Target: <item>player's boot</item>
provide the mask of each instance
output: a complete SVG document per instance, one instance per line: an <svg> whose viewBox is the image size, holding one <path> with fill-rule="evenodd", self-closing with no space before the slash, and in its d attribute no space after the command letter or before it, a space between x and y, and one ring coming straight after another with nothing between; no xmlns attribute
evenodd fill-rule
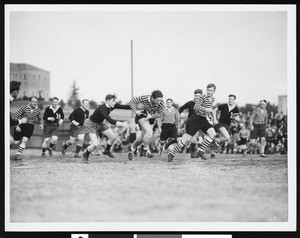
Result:
<svg viewBox="0 0 300 238"><path fill-rule="evenodd" d="M82 162L86 164L89 163L88 158L88 154L87 156L86 152L83 153Z"/></svg>
<svg viewBox="0 0 300 238"><path fill-rule="evenodd" d="M206 158L204 151L199 151L201 150L198 151L199 157L203 160L207 160L207 156Z"/></svg>
<svg viewBox="0 0 300 238"><path fill-rule="evenodd" d="M115 158L115 156L109 151L105 150L103 153L103 155L106 155L110 157L111 158Z"/></svg>
<svg viewBox="0 0 300 238"><path fill-rule="evenodd" d="M146 156L149 158L153 158L155 156L150 152L152 151L148 150L146 152Z"/></svg>
<svg viewBox="0 0 300 238"><path fill-rule="evenodd" d="M259 156L266 158L267 156L263 153Z"/></svg>
<svg viewBox="0 0 300 238"><path fill-rule="evenodd" d="M140 157L146 156L145 155L144 144L143 146L143 143L140 147Z"/></svg>
<svg viewBox="0 0 300 238"><path fill-rule="evenodd" d="M16 154L14 158L14 160L19 161L21 161L22 160L20 156L20 154Z"/></svg>
<svg viewBox="0 0 300 238"><path fill-rule="evenodd" d="M170 152L168 155L168 162L172 162L174 157L174 154L173 156Z"/></svg>
<svg viewBox="0 0 300 238"><path fill-rule="evenodd" d="M81 158L81 155L80 157L78 153L75 153L74 156L74 158Z"/></svg>
<svg viewBox="0 0 300 238"><path fill-rule="evenodd" d="M243 156L246 156L249 151L250 150L246 149L243 151Z"/></svg>
<svg viewBox="0 0 300 238"><path fill-rule="evenodd" d="M52 148L51 150L48 146L47 150L48 148L49 156L53 156Z"/></svg>
<svg viewBox="0 0 300 238"><path fill-rule="evenodd" d="M212 154L211 152L211 158L215 158L216 156L217 155L213 152Z"/></svg>
<svg viewBox="0 0 300 238"><path fill-rule="evenodd" d="M193 153L192 152L190 157L193 158L199 158L200 156L198 150L195 150Z"/></svg>
<svg viewBox="0 0 300 238"><path fill-rule="evenodd" d="M137 147L133 152L131 147L132 146L129 147L128 160L130 160L130 162L133 158L134 157L138 156L137 155Z"/></svg>
<svg viewBox="0 0 300 238"><path fill-rule="evenodd" d="M43 153L42 151L41 157L45 157L46 156L44 151Z"/></svg>

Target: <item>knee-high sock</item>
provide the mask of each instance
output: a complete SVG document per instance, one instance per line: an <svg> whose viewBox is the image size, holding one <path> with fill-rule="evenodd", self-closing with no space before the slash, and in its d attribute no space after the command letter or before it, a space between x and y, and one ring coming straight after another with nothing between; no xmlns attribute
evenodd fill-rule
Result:
<svg viewBox="0 0 300 238"><path fill-rule="evenodd" d="M205 151L211 143L213 140L212 138L208 137L207 136L199 149L201 151L205 152Z"/></svg>
<svg viewBox="0 0 300 238"><path fill-rule="evenodd" d="M179 141L174 147L172 151L170 152L173 156L180 151L181 151L184 146L184 143L181 141Z"/></svg>
<svg viewBox="0 0 300 238"><path fill-rule="evenodd" d="M26 146L26 144L25 143L21 143L18 148L18 150L16 154L20 154L19 155L25 150Z"/></svg>

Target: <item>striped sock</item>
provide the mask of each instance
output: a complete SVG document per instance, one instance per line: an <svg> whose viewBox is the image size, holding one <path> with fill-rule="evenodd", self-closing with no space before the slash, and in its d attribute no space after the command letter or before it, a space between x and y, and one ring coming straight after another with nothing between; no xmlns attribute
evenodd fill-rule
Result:
<svg viewBox="0 0 300 238"><path fill-rule="evenodd" d="M18 150L16 154L20 154L19 155L25 150L25 146L21 144L18 148Z"/></svg>
<svg viewBox="0 0 300 238"><path fill-rule="evenodd" d="M213 140L212 138L211 140L211 138L207 136L199 149L201 151L205 152L205 151L211 143Z"/></svg>
<svg viewBox="0 0 300 238"><path fill-rule="evenodd" d="M170 152L174 157L175 155L175 154L182 150L183 146L184 148L184 143L181 142L183 141L179 141L175 146L171 152Z"/></svg>

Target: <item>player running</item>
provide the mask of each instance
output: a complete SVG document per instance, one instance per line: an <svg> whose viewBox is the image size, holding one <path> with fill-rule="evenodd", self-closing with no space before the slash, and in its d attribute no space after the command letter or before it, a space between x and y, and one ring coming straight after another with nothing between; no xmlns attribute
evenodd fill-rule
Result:
<svg viewBox="0 0 300 238"><path fill-rule="evenodd" d="M59 128L60 126L63 122L64 118L64 114L62 109L59 105L59 100L57 97L53 97L51 101L52 101L51 105L46 108L44 114L43 118L44 122L44 140L42 144L42 157L46 156L45 155L46 150L48 150L50 156L53 156L53 148L56 144L58 139L59 133ZM48 147L48 144L48 143L50 139L50 143Z"/></svg>
<svg viewBox="0 0 300 238"><path fill-rule="evenodd" d="M265 139L266 131L266 125L268 121L268 113L266 109L267 101L265 100L261 100L258 107L252 112L250 119L250 141L248 146L246 150L245 149L243 154L245 157L248 152L249 152L249 148L253 146L258 137L259 137L261 141L260 148L260 156L263 157L267 157L264 153L265 148L266 144L266 137Z"/></svg>
<svg viewBox="0 0 300 238"><path fill-rule="evenodd" d="M81 103L81 107L74 109L72 113L70 114L69 119L71 123L70 126L69 135L70 133L70 139L66 141L63 145L62 154L65 155L66 151L67 148L74 143L76 138L78 138L78 142L76 146L76 151L74 157L75 158L79 158L79 153L82 148L84 142L85 132L83 125L85 119L89 117L89 101L88 99L84 99Z"/></svg>
<svg viewBox="0 0 300 238"><path fill-rule="evenodd" d="M22 140L18 148L18 150L15 156L15 160L21 160L20 156L24 150L25 150L27 141L30 139L33 133L34 129L34 122L36 118L37 118L40 124L39 128L43 131L43 122L41 114L41 110L38 107L38 101L37 97L34 96L29 98L29 104L17 110L17 111L14 118L17 119L27 118L27 123L24 123L17 126L14 130L14 138L15 144L19 143L20 140Z"/></svg>
<svg viewBox="0 0 300 238"><path fill-rule="evenodd" d="M195 99L200 97L203 93L203 90L201 89L196 89L194 92L194 100L189 101L183 105L179 108L179 113L180 113L182 117L186 117L184 113L182 112L187 109L188 109L188 114L187 118L190 118L191 116L194 112ZM199 135L198 131L192 138L190 143L191 153L191 154L195 152L196 144L197 144L197 140L199 136Z"/></svg>
<svg viewBox="0 0 300 238"><path fill-rule="evenodd" d="M161 156L161 154L164 148L165 150L169 147L165 147L165 145L167 146L173 143L177 143L177 131L180 127L180 116L178 111L173 105L173 100L169 98L169 99L166 100L166 106L163 112L162 113L162 117L158 120L161 120L162 128L161 126L160 143L160 147L159 156ZM167 140L172 141L167 144L166 143Z"/></svg>
<svg viewBox="0 0 300 238"><path fill-rule="evenodd" d="M186 133L182 136L180 141L176 144L172 151L168 155L168 161L171 162L177 152L181 151L183 147L187 144L200 128L205 134L206 132L208 136L206 136L204 141L199 149L190 156L193 158L197 158L201 157L201 159L205 160L207 159L204 154L206 149L210 144L214 140L216 133L212 125L207 121L207 115L212 113L212 106L216 98L213 97L216 87L213 83L207 85L206 93L199 98L195 98L194 112L188 120L186 126Z"/></svg>
<svg viewBox="0 0 300 238"><path fill-rule="evenodd" d="M127 128L128 126L128 122L123 122L117 121L113 119L109 116L110 112L115 109L126 109L130 110L131 109L129 105L122 105L117 103L116 100L117 99L116 95L108 94L105 98L105 103L97 107L93 114L88 118L84 122L84 128L86 133L88 133L91 141L91 143L83 154L82 163L88 163L88 159L91 152L95 150L99 145L97 134L101 133L108 137L108 140L106 148L103 154L108 156L112 158L116 157L110 152L111 147L117 136L117 135L110 127L108 123L113 125L120 126Z"/></svg>
<svg viewBox="0 0 300 238"><path fill-rule="evenodd" d="M228 97L228 103L220 105L213 110L213 118L215 130L219 132L220 134L220 139L218 140L215 139L215 144L217 149L225 142L230 140L229 130L230 126L232 120L239 121L239 110L235 103L236 97L235 95L231 94ZM215 153L213 152L212 151L211 157L215 157ZM217 113L220 112L219 119L218 121L217 117Z"/></svg>
<svg viewBox="0 0 300 238"><path fill-rule="evenodd" d="M141 128L142 132L141 136L137 138L133 144L131 145L130 150L128 154L128 160L132 160L133 156L137 156L137 147L143 143L147 158L152 158L153 156L150 150L149 145L150 145L153 133L152 125L154 124L155 119L161 117L162 113L164 109L163 95L160 90L154 90L151 95L140 96L132 99L129 104L133 111L136 115L136 119ZM142 110L137 109L137 104L142 104L144 109ZM162 126L158 124L158 128Z"/></svg>

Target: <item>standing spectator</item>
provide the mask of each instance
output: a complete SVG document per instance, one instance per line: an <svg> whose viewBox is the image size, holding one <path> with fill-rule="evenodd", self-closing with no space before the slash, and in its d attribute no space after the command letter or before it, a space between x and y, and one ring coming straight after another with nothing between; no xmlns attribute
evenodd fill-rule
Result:
<svg viewBox="0 0 300 238"><path fill-rule="evenodd" d="M56 144L58 139L59 133L59 128L61 124L62 124L64 119L64 115L63 111L59 105L59 100L57 97L53 97L51 101L51 105L46 108L44 114L43 119L45 123L44 124L44 140L42 144L42 157L46 156L45 155L46 150L48 149L50 157L51 156L53 156L53 148ZM50 139L50 143L48 147L48 144L48 143Z"/></svg>
<svg viewBox="0 0 300 238"><path fill-rule="evenodd" d="M21 160L20 156L23 151L25 150L27 141L30 139L33 133L34 129L34 122L36 118L37 118L40 124L40 129L43 130L43 123L40 109L38 107L38 99L34 96L29 99L29 104L19 109L18 110L15 115L15 119L27 118L27 123L21 124L15 128L14 135L14 139L15 143L18 143L22 138L22 141L18 148L18 152L16 154L15 159L17 160Z"/></svg>
<svg viewBox="0 0 300 238"><path fill-rule="evenodd" d="M248 147L251 147L259 136L260 139L260 153L261 157L266 157L264 150L265 150L266 140L265 135L266 137L266 126L268 115L266 108L267 101L265 100L261 100L258 107L252 112L250 119L250 128L251 132L250 137L251 138L250 143ZM247 148L244 152L244 156L247 154L248 150Z"/></svg>

